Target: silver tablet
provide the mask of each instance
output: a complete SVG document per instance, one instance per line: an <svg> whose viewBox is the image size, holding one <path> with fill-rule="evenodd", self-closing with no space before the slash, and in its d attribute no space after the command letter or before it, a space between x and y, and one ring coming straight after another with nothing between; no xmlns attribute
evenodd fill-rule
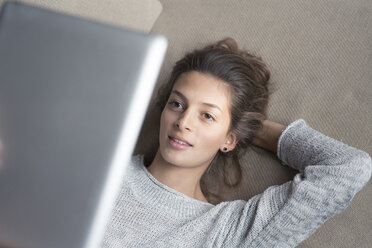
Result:
<svg viewBox="0 0 372 248"><path fill-rule="evenodd" d="M98 247L101 243L107 222L139 133L167 47L167 40L159 35L152 35L124 29L14 2L7 2L2 9L0 20L0 137L1 141L0 156L0 246L21 247Z"/></svg>

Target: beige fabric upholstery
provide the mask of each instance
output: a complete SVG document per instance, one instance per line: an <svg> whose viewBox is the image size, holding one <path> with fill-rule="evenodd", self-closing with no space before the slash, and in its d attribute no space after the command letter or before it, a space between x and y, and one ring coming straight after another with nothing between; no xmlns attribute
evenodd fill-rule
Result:
<svg viewBox="0 0 372 248"><path fill-rule="evenodd" d="M167 80L173 63L187 51L228 36L235 38L241 46L262 57L271 69L273 82L278 90L272 95L268 113L270 119L287 125L298 118L303 118L315 129L331 137L372 154L372 70L372 1L364 0L292 1L288 0L274 1L267 0L235 1L213 0L161 0L163 10L150 33L165 35L169 41L169 47L157 86ZM372 247L372 186L370 181L365 188L357 194L349 207L342 213L329 220L319 229L299 246L324 248L337 247ZM223 195L226 200L245 199L262 192L270 185L280 184L292 179L296 172L281 165L274 154L259 148L246 152L243 185L237 189L224 189ZM143 128L137 151L141 152L156 146L157 138L153 131L158 125L157 118L149 114Z"/></svg>
<svg viewBox="0 0 372 248"><path fill-rule="evenodd" d="M133 29L138 31L149 32L162 10L162 4L157 0L79 0L21 0L17 2L22 2L26 3L73 15L122 27ZM0 0L0 6L4 1L5 0Z"/></svg>

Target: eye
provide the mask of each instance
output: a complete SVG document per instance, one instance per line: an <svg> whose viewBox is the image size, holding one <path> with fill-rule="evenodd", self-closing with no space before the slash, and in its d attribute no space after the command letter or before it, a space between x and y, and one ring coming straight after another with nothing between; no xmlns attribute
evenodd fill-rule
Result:
<svg viewBox="0 0 372 248"><path fill-rule="evenodd" d="M172 107L179 108L183 108L182 104L176 101L170 101L168 104Z"/></svg>
<svg viewBox="0 0 372 248"><path fill-rule="evenodd" d="M214 121L215 120L213 116L207 113L205 113L203 114L206 119L212 121Z"/></svg>

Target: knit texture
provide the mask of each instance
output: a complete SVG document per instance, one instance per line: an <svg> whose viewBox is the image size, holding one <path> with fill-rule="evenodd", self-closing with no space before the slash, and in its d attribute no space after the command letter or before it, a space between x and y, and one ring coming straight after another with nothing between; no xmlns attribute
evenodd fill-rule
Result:
<svg viewBox="0 0 372 248"><path fill-rule="evenodd" d="M292 180L280 185L275 185L268 188L262 193L251 198L247 201L241 200L222 202L217 205L206 203L187 196L161 183L150 174L143 163L143 155L134 155L122 184L121 191L106 231L102 247L244 247L294 247L314 233L320 226L330 218L340 213L346 209L354 197L367 183L371 177L372 169L371 157L364 151L354 148L312 129L302 118L290 123L282 133L278 141L277 154L283 165L287 165L299 171Z"/></svg>

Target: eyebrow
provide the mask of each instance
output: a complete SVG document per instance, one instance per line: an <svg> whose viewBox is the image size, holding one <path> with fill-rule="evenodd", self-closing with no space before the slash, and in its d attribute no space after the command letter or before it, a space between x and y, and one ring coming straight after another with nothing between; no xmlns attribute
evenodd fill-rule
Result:
<svg viewBox="0 0 372 248"><path fill-rule="evenodd" d="M176 90L174 90L171 92L179 96L180 97L185 101L187 101L187 98L180 92ZM222 112L222 111L217 105L210 103L202 103L202 104L210 107L215 108Z"/></svg>

